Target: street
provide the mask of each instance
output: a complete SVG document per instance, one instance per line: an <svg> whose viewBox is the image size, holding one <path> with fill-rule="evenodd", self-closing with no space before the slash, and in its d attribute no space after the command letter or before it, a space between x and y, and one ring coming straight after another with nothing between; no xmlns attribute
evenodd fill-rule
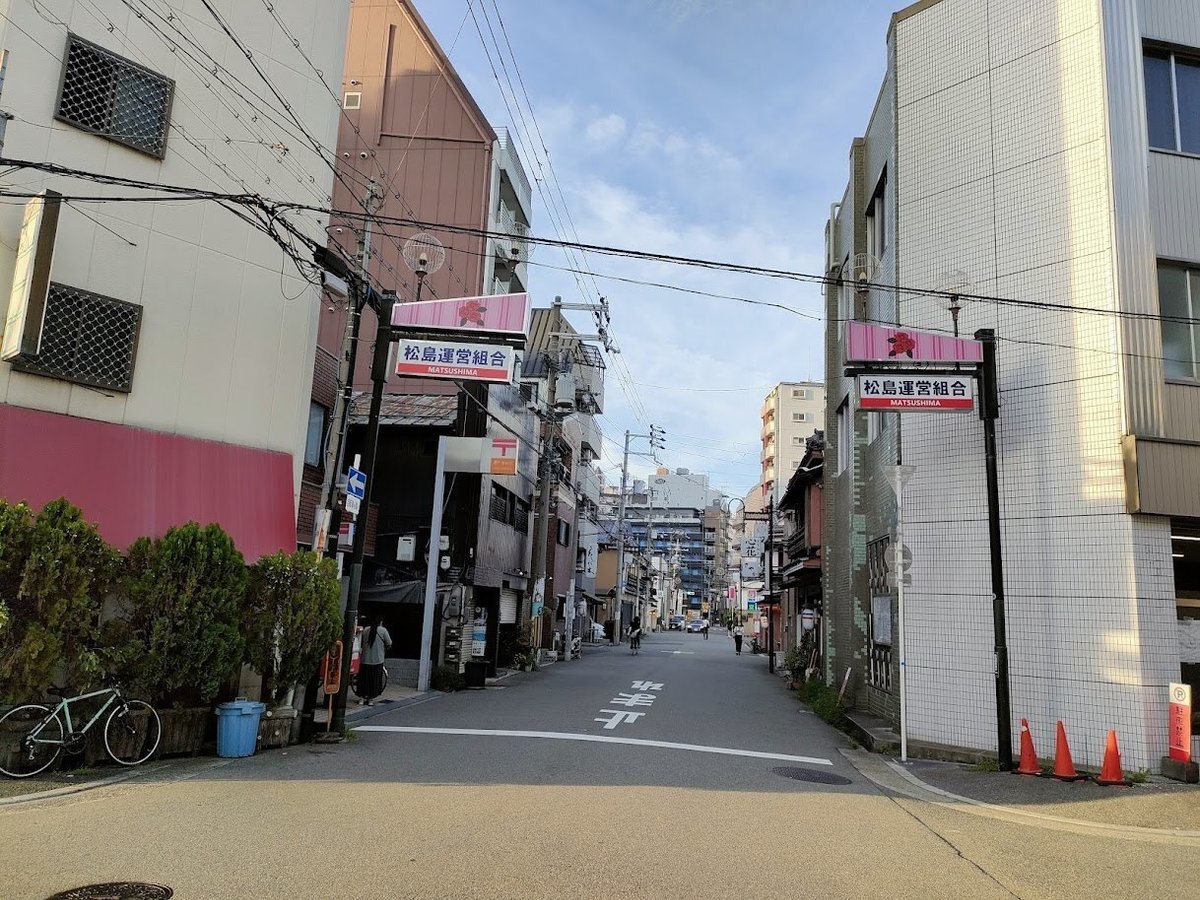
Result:
<svg viewBox="0 0 1200 900"><path fill-rule="evenodd" d="M44 898L64 889L114 880L169 885L177 898L315 897L864 897L1188 897L1198 842L1182 837L1137 837L965 811L883 790L862 773L887 768L798 704L758 655L736 656L725 632L715 628L707 642L700 634L651 634L637 655L622 647L586 647L584 659L506 678L488 690L429 696L425 701L370 717L345 745L294 747L239 760L195 764L64 797L0 807L4 864L0 895L13 900ZM784 777L779 768L817 780Z"/></svg>

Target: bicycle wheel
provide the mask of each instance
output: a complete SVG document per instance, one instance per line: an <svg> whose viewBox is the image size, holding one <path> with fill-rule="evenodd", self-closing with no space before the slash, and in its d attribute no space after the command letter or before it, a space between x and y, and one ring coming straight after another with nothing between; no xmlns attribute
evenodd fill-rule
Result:
<svg viewBox="0 0 1200 900"><path fill-rule="evenodd" d="M104 736L106 749L112 759L121 765L130 766L139 764L150 758L157 749L161 736L161 720L151 705L139 700L126 700L111 712L106 722Z"/></svg>
<svg viewBox="0 0 1200 900"><path fill-rule="evenodd" d="M0 772L15 778L23 778L38 774L50 766L58 757L62 750L63 730L61 722L46 705L26 704L14 708L0 718Z"/></svg>

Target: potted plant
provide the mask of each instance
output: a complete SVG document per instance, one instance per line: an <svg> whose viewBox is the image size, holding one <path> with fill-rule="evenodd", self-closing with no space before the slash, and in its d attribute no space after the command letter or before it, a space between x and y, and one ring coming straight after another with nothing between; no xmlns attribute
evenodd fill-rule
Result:
<svg viewBox="0 0 1200 900"><path fill-rule="evenodd" d="M143 696L159 709L164 728L159 754L198 753L211 717L211 704L222 687L238 672L244 652L241 615L247 575L244 560L231 539L217 524L201 526L193 522L171 529L159 540L140 539L129 550L122 587L123 614L112 628L123 633L123 641L113 640L120 662L122 679L132 692Z"/></svg>
<svg viewBox="0 0 1200 900"><path fill-rule="evenodd" d="M95 650L99 639L101 610L119 572L120 557L100 536L96 528L84 520L81 511L62 498L47 503L35 517L26 503L10 504L0 500L0 700L17 702L41 696L52 683L79 692L95 683L103 673L102 659Z"/></svg>
<svg viewBox="0 0 1200 900"><path fill-rule="evenodd" d="M246 639L244 659L262 676L260 700L267 704L267 711L260 725L262 746L282 746L289 742L296 713L293 708L282 704L294 686L306 680L317 667L323 654L335 643L341 629L339 586L333 560L320 559L310 551L298 551L291 554L279 553L263 557L251 567L243 611L243 632Z"/></svg>

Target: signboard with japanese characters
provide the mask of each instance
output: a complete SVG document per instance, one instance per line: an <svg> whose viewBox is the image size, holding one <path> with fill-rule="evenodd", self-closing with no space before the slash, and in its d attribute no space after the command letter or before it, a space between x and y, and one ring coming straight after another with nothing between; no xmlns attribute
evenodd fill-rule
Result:
<svg viewBox="0 0 1200 900"><path fill-rule="evenodd" d="M901 412L970 412L974 407L975 377L967 373L951 375L923 375L909 373L866 374L858 376L859 409Z"/></svg>
<svg viewBox="0 0 1200 900"><path fill-rule="evenodd" d="M488 463L488 473L494 475L515 475L517 471L518 443L516 438L499 437L490 439Z"/></svg>
<svg viewBox="0 0 1200 900"><path fill-rule="evenodd" d="M1191 760L1191 685L1180 683L1169 683L1169 758L1187 763Z"/></svg>
<svg viewBox="0 0 1200 900"><path fill-rule="evenodd" d="M495 335L523 344L529 329L531 310L527 293L441 299L394 305L392 319L393 327L401 332L415 332L440 331L479 337Z"/></svg>
<svg viewBox="0 0 1200 900"><path fill-rule="evenodd" d="M883 326L853 321L847 323L847 362L863 362L972 363L983 362L982 342L934 333L915 331L911 329Z"/></svg>
<svg viewBox="0 0 1200 900"><path fill-rule="evenodd" d="M512 380L515 358L514 348L504 345L475 343L464 341L437 341L403 338L398 341L396 375L496 383L508 383Z"/></svg>

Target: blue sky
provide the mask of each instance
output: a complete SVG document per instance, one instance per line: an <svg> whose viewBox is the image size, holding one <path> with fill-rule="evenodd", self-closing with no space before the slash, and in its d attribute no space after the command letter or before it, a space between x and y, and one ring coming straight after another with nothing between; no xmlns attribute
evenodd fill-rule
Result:
<svg viewBox="0 0 1200 900"><path fill-rule="evenodd" d="M847 180L849 144L866 126L885 67L887 27L891 13L906 4L893 0L424 0L414 2L492 125L513 130L527 172L570 216L552 215L535 185L533 228L537 236L578 238L585 243L810 273L823 269L823 232L831 203L840 199ZM757 482L761 401L777 381L823 379L822 302L818 285L596 254L580 257L595 279L559 270L573 265L558 248L537 247L531 258L528 287L535 306L546 306L559 294L567 303L607 296L620 357L609 361L603 429L607 440L601 464L610 483L619 480L620 446L626 429L645 434L650 421L668 432L663 464L709 474L720 489L741 495ZM801 314L630 282L649 282L789 306ZM571 316L581 331L594 330L585 313ZM630 468L643 475L651 464L643 458Z"/></svg>

